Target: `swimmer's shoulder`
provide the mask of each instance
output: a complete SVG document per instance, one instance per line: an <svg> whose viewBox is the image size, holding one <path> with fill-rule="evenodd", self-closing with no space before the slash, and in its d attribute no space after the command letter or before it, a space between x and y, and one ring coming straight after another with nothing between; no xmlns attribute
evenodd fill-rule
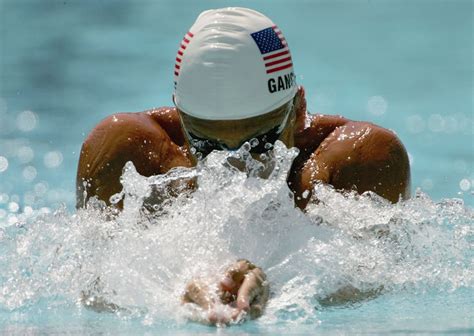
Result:
<svg viewBox="0 0 474 336"><path fill-rule="evenodd" d="M146 115L154 122L158 123L167 133L170 136L171 140L179 146L183 146L185 142L184 135L178 113L176 107L163 106L165 107L154 108L140 113Z"/></svg>
<svg viewBox="0 0 474 336"><path fill-rule="evenodd" d="M100 135L101 137L107 135L113 138L119 136L140 133L153 133L156 127L163 129L173 143L179 146L183 146L184 142L184 137L178 113L174 107L165 107L154 108L143 111L135 112L118 112L109 115L96 124L85 140L85 144Z"/></svg>
<svg viewBox="0 0 474 336"><path fill-rule="evenodd" d="M363 130L370 130L374 136L373 139L374 142L394 141L398 143L398 145L403 146L395 133L391 130L367 121L357 121L351 120L340 115L335 115L313 114L307 113L304 127L299 127L295 134L295 145L304 153L309 155L317 149L321 143L329 138L333 140L335 139L334 134L340 133L355 132Z"/></svg>
<svg viewBox="0 0 474 336"><path fill-rule="evenodd" d="M302 121L295 132L295 146L305 153L309 154L315 151L322 142L337 128L345 125L352 121L342 116L336 115L312 114L308 112L305 116L304 125Z"/></svg>

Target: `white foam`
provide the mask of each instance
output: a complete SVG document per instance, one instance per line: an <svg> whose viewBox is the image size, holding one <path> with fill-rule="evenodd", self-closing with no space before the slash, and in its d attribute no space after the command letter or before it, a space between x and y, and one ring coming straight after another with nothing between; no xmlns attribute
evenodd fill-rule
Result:
<svg viewBox="0 0 474 336"><path fill-rule="evenodd" d="M70 215L64 207L48 214L49 209L31 211L0 219L0 266L2 273L0 280L0 309L17 309L46 298L56 304L77 302L83 290L123 308L116 313L121 318L138 317L147 325L158 319L172 318L179 321L190 314L189 307L182 307L179 299L187 282L194 277L213 278L222 273L225 267L239 258L247 258L264 269L270 282L272 295L264 317L257 323L292 322L318 322L318 309L323 309L323 301L334 292L348 286L364 291L423 291L429 288L443 292L473 286L472 256L469 247L473 237L473 211L456 198L435 203L420 191L413 199L393 205L372 193L344 195L320 184L312 192L319 202L310 205L305 214L295 207L285 179L297 151L287 149L278 142L273 153L264 164L253 160L244 149L237 153L247 164L241 172L230 164L234 159L224 152L212 153L194 169L177 168L164 175L145 177L138 174L131 163L126 165L122 179L124 190L114 198L124 198L124 210L119 213L92 199L87 208ZM155 205L156 211L153 215L143 207L143 199L152 195L168 196L177 190L182 190L175 199ZM199 186L194 192L184 192L187 182L194 178ZM268 180L257 177L267 172Z"/></svg>

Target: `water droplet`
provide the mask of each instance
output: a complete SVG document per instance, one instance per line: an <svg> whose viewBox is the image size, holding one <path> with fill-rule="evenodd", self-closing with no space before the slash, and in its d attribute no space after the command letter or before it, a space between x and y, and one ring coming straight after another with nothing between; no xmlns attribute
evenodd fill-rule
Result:
<svg viewBox="0 0 474 336"><path fill-rule="evenodd" d="M467 179L466 178L462 179L459 183L459 186L462 191L468 191L471 187L471 182Z"/></svg>
<svg viewBox="0 0 474 336"><path fill-rule="evenodd" d="M27 216L31 216L33 213L33 208L29 206L25 206L23 210L23 213Z"/></svg>
<svg viewBox="0 0 474 336"><path fill-rule="evenodd" d="M251 147L254 148L258 146L259 144L259 140L255 138L251 139L249 142Z"/></svg>
<svg viewBox="0 0 474 336"><path fill-rule="evenodd" d="M10 225L14 225L18 222L18 218L15 216L9 216L8 219L8 224Z"/></svg>
<svg viewBox="0 0 474 336"><path fill-rule="evenodd" d="M34 157L34 152L32 148L28 146L21 146L17 151L17 156L20 162L24 164L32 161Z"/></svg>
<svg viewBox="0 0 474 336"><path fill-rule="evenodd" d="M33 112L28 110L20 113L17 118L17 125L18 129L24 132L32 131L32 130L36 128L38 122L38 118L36 114Z"/></svg>
<svg viewBox="0 0 474 336"><path fill-rule="evenodd" d="M1 173L5 172L8 168L9 163L7 158L3 156L0 156L0 173Z"/></svg>
<svg viewBox="0 0 474 336"><path fill-rule="evenodd" d="M11 213L15 213L19 210L19 206L18 203L14 202L10 202L8 205L8 209Z"/></svg>
<svg viewBox="0 0 474 336"><path fill-rule="evenodd" d="M37 175L37 171L35 167L33 166L28 166L24 168L22 174L23 178L28 182L30 182L35 179Z"/></svg>
<svg viewBox="0 0 474 336"><path fill-rule="evenodd" d="M373 96L369 98L367 105L367 109L370 114L378 116L385 114L388 106L387 102L384 97L380 96Z"/></svg>
<svg viewBox="0 0 474 336"><path fill-rule="evenodd" d="M63 157L61 152L59 151L52 151L47 153L46 153L43 160L46 167L50 168L54 168L60 166L63 160Z"/></svg>
<svg viewBox="0 0 474 336"><path fill-rule="evenodd" d="M241 150L244 152L250 152L251 148L250 143L247 142L245 143L241 146Z"/></svg>
<svg viewBox="0 0 474 336"><path fill-rule="evenodd" d="M116 204L120 202L123 197L123 193L117 193L113 195L112 195L109 200L111 204Z"/></svg>

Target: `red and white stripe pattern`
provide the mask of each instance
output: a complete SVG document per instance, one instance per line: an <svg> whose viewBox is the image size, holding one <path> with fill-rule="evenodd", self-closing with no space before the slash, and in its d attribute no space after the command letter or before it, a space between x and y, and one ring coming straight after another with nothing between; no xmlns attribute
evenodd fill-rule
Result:
<svg viewBox="0 0 474 336"><path fill-rule="evenodd" d="M180 47L177 53L176 59L175 62L174 74L177 78L179 76L180 68L181 70L182 59L184 55L184 53L187 47L194 35L190 32L187 32L184 37L180 45ZM175 80L175 84L176 86L176 82Z"/></svg>
<svg viewBox="0 0 474 336"><path fill-rule="evenodd" d="M292 60L289 48L288 49L288 44L283 34L276 24L271 28L274 30L281 42L284 46L284 48L267 54L262 58L265 62L266 73L268 74L286 69L292 67Z"/></svg>

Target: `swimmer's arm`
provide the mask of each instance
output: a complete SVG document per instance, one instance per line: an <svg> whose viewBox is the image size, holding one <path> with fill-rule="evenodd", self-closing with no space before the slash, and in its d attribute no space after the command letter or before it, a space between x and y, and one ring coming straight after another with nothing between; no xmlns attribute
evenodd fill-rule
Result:
<svg viewBox="0 0 474 336"><path fill-rule="evenodd" d="M400 140L394 132L368 122L351 121L342 117L318 115L310 116L306 114L306 104L303 101L297 118L297 130L295 136L295 143L302 152L294 164L293 175L289 178L296 195L297 205L301 208L305 208L315 184L320 182L332 185L338 190L356 190L359 194L368 191L372 191L394 203L410 197L410 168L407 151ZM300 100L304 101L304 93L299 90ZM301 197L307 189L306 197Z"/></svg>
<svg viewBox="0 0 474 336"><path fill-rule="evenodd" d="M109 204L110 196L121 191L120 175L126 162L132 161L140 174L146 176L164 173L174 167L181 166L188 167L192 165L184 149L180 147L180 129L175 111L165 108L150 111L138 113L120 113L109 116L98 124L87 137L83 143L78 164L76 184L77 208L84 207L86 202L90 197L95 196ZM177 127L173 132L173 125Z"/></svg>

